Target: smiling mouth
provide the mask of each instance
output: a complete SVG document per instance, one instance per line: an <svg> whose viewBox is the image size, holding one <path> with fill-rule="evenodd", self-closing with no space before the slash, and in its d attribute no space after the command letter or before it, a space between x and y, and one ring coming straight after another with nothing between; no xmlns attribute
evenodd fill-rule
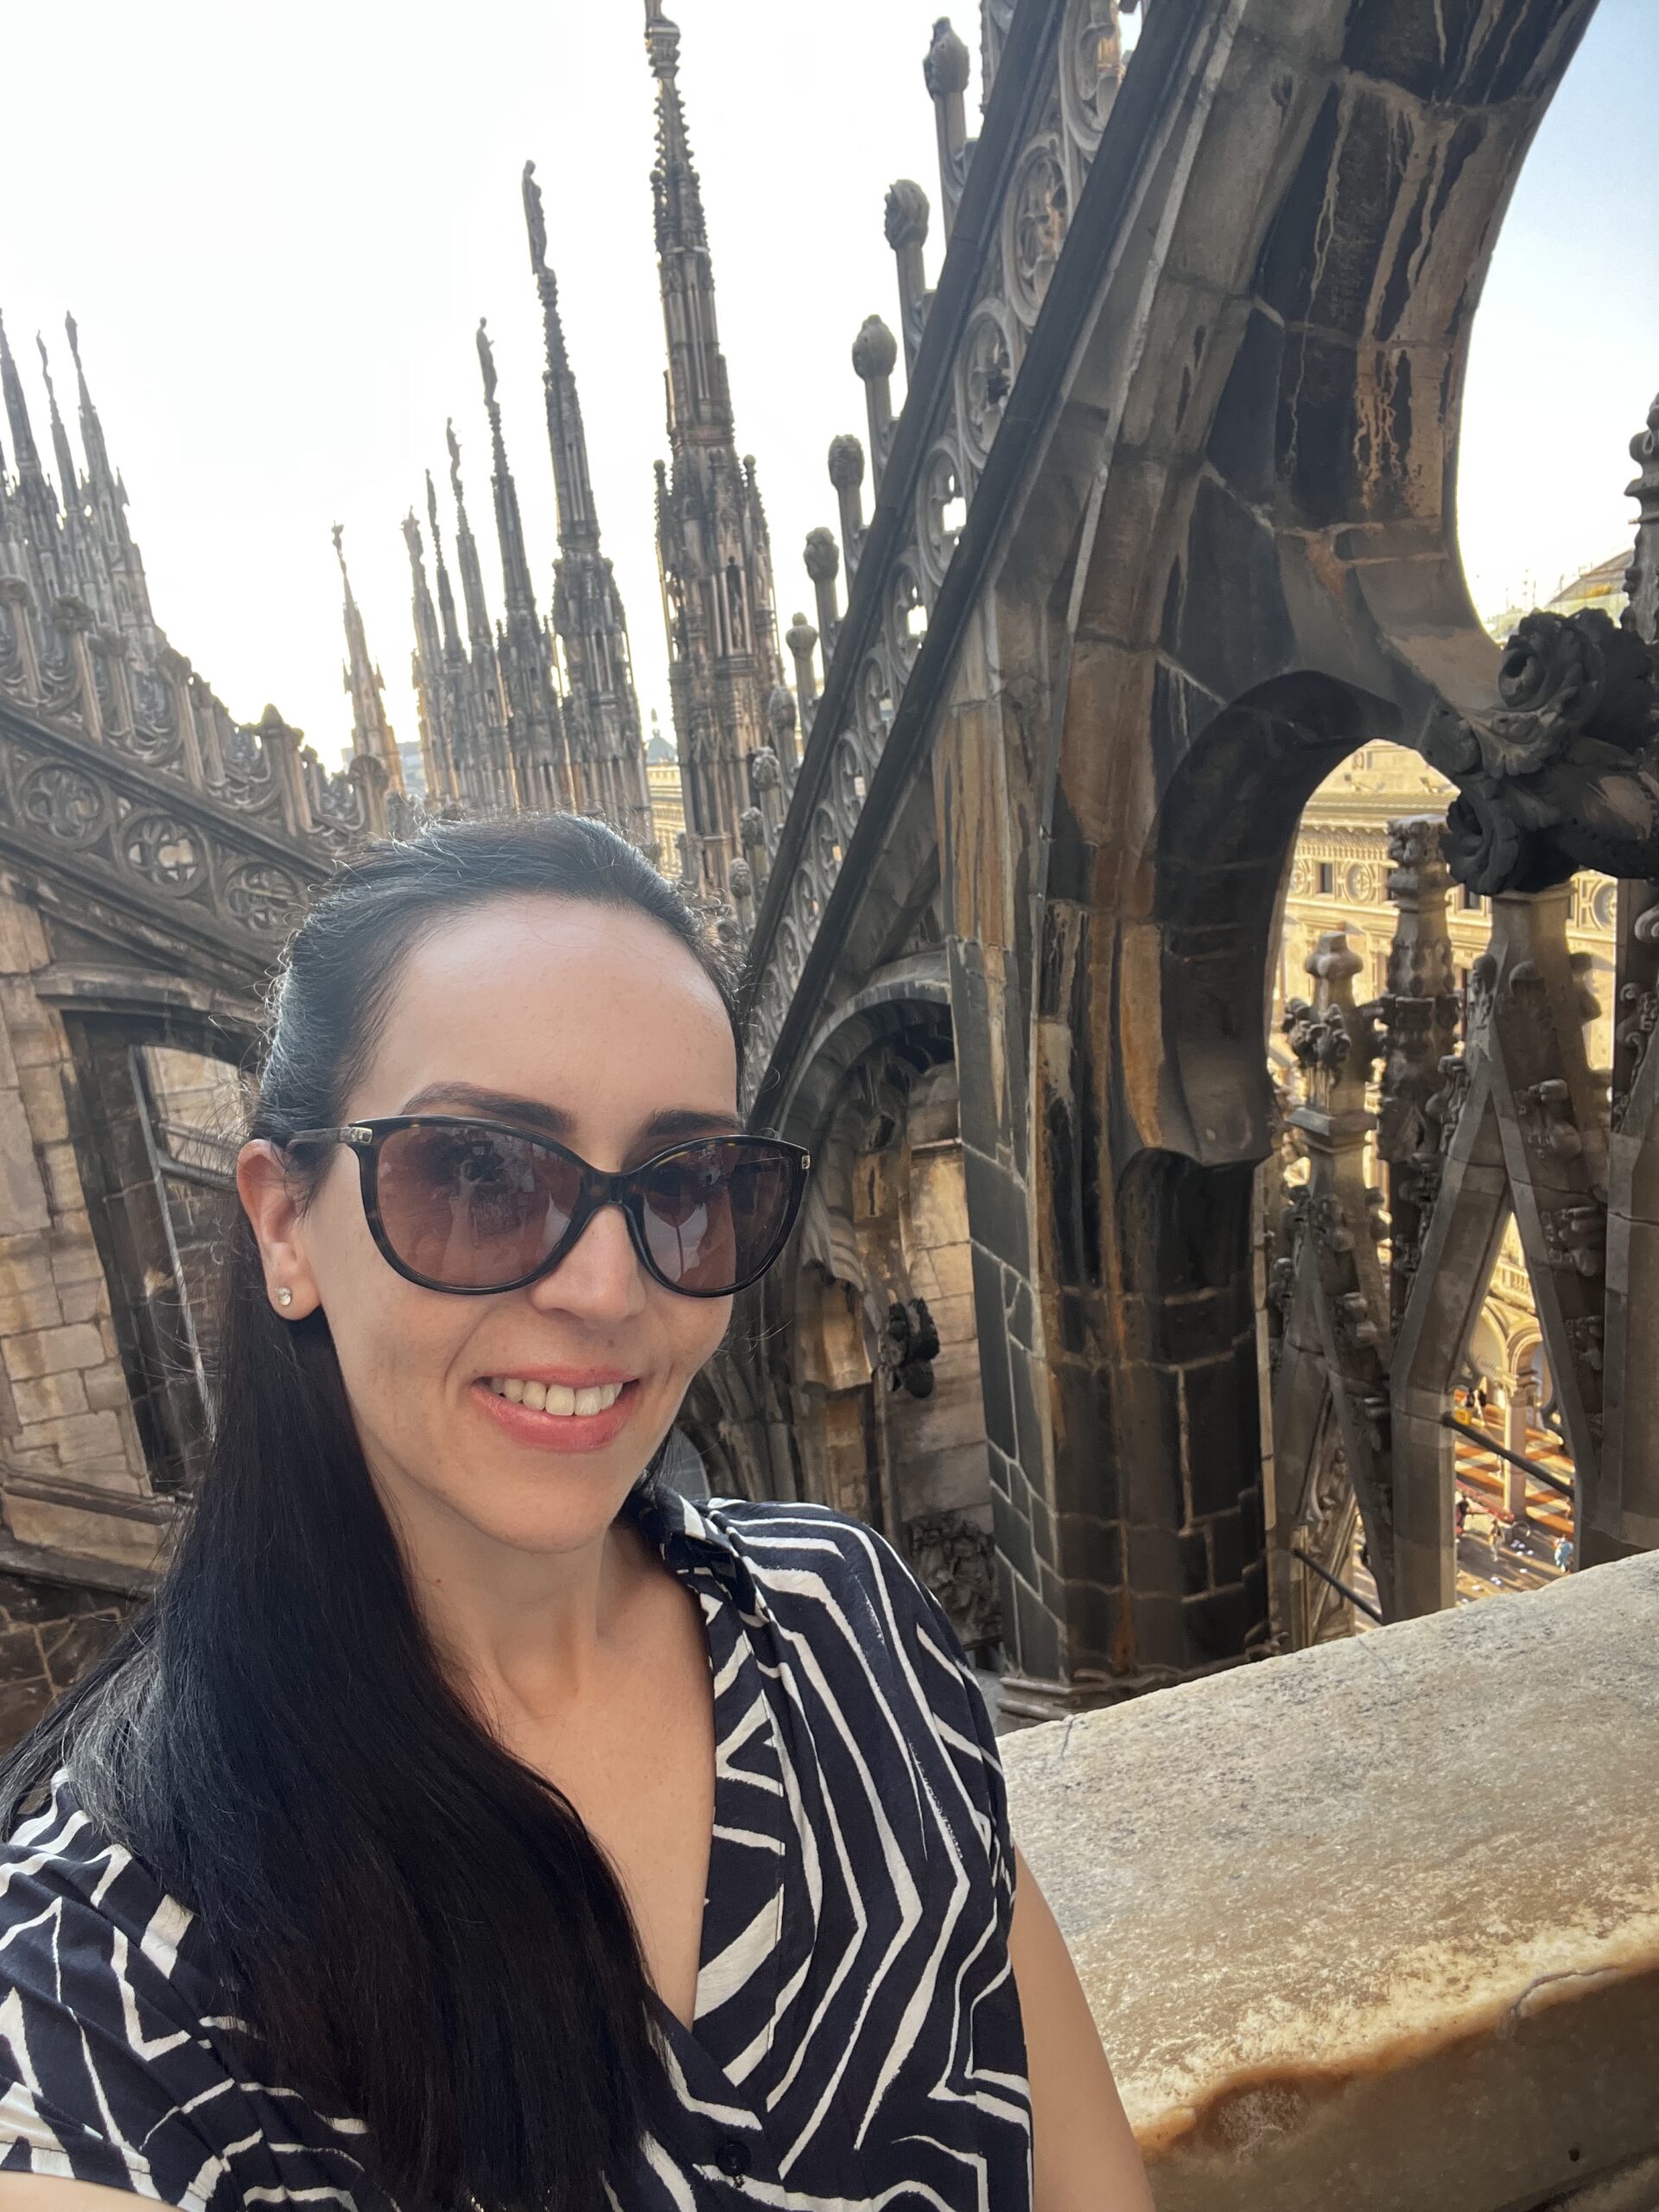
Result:
<svg viewBox="0 0 1659 2212"><path fill-rule="evenodd" d="M593 1416L608 1410L630 1385L625 1382L576 1389L555 1383L545 1384L516 1376L493 1376L482 1378L483 1387L506 1402L558 1417L576 1418Z"/></svg>

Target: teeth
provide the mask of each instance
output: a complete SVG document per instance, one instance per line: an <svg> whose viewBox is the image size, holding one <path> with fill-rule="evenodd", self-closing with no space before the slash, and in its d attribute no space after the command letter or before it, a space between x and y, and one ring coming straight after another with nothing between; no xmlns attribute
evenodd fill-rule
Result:
<svg viewBox="0 0 1659 2212"><path fill-rule="evenodd" d="M610 1384L575 1390L560 1384L546 1384L514 1376L493 1376L488 1385L495 1394L514 1403L522 1403L534 1409L563 1417L592 1416L607 1409L616 1402L626 1385Z"/></svg>

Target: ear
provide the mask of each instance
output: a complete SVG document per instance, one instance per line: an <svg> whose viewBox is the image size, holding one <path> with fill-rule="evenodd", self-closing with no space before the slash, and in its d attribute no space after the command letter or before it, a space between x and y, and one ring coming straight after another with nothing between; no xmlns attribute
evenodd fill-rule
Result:
<svg viewBox="0 0 1659 2212"><path fill-rule="evenodd" d="M289 1174L283 1156L275 1145L261 1140L244 1145L237 1159L236 1180L239 1198L252 1226L259 1247L269 1298L282 1319L300 1320L316 1310L321 1300L304 1251L298 1191ZM286 1288L292 1300L284 1306L277 1294Z"/></svg>

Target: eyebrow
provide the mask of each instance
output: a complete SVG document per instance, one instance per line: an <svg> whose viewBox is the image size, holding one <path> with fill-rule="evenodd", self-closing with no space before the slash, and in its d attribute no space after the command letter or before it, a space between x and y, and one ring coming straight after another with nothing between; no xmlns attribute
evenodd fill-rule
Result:
<svg viewBox="0 0 1659 2212"><path fill-rule="evenodd" d="M415 1093L399 1110L405 1115L452 1108L480 1118L519 1125L562 1142L569 1142L576 1128L576 1117L564 1108L513 1094L501 1093L461 1082L437 1082ZM671 1141L682 1136L742 1133L743 1122L730 1110L684 1108L667 1108L651 1116L637 1131L638 1138Z"/></svg>

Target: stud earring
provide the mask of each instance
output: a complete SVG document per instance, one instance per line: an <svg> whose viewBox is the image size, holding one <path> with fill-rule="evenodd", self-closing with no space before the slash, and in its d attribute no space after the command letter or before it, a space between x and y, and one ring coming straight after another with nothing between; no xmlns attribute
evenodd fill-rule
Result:
<svg viewBox="0 0 1659 2212"><path fill-rule="evenodd" d="M288 1286L281 1286L276 1291L276 1295L278 1305L285 1309L291 1306L293 1299L292 1290Z"/></svg>

